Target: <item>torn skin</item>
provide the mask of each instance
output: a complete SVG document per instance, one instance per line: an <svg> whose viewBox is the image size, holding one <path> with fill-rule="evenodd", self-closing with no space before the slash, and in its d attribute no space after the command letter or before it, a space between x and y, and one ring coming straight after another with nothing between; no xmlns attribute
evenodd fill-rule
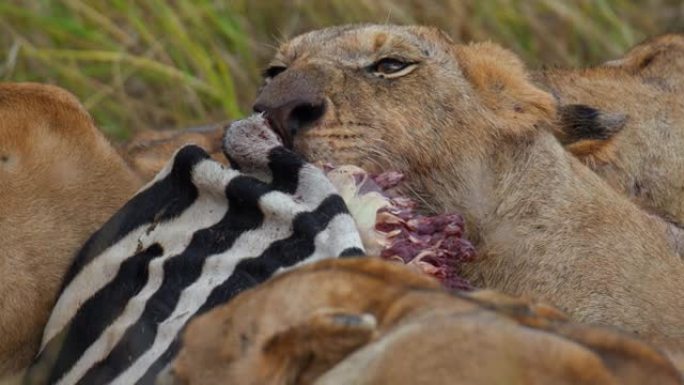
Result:
<svg viewBox="0 0 684 385"><path fill-rule="evenodd" d="M416 214L417 204L412 199L397 195L391 191L403 181L403 174L393 171L384 172L378 175L371 175L357 167L348 165L337 167L324 164L323 169L344 200L356 222L367 253L371 255L378 255L384 259L404 263L440 280L444 286L450 289L469 290L473 288L460 274L462 264L474 261L475 253L472 244L463 237L464 229L464 220L459 214L452 213L430 216Z"/></svg>

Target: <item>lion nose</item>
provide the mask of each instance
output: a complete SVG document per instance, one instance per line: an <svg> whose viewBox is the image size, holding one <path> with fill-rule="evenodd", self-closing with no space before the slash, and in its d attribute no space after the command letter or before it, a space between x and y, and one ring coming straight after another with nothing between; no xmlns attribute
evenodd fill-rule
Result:
<svg viewBox="0 0 684 385"><path fill-rule="evenodd" d="M270 105L259 101L253 106L253 110L258 113L263 113L273 130L280 136L287 147L292 147L292 143L296 134L306 128L314 125L325 115L326 105L324 99L308 99L296 99L275 105Z"/></svg>

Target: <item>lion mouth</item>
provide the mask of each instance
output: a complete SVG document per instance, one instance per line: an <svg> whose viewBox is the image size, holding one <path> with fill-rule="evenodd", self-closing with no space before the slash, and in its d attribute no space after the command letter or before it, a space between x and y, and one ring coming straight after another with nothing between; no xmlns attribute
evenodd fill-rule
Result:
<svg viewBox="0 0 684 385"><path fill-rule="evenodd" d="M282 108L269 109L262 113L272 131L274 131L281 139L285 147L292 149L295 136L307 130L315 128L321 125L320 120L326 113L326 103L306 103L297 106L292 109Z"/></svg>
<svg viewBox="0 0 684 385"><path fill-rule="evenodd" d="M271 112L266 112L262 114L269 129L275 133L279 138L285 147L292 150L293 146L294 136L290 130L282 124L278 123L281 121Z"/></svg>
<svg viewBox="0 0 684 385"><path fill-rule="evenodd" d="M305 132L297 132L293 123L285 123L268 110L262 114L264 122L268 129L277 135L283 146L299 155L305 161L319 166L326 165L332 165L353 164L364 169L369 173L377 175L394 168L383 157L372 151L363 136L357 133L362 128L368 130L372 129L372 125L351 121L338 121L322 120L308 125Z"/></svg>

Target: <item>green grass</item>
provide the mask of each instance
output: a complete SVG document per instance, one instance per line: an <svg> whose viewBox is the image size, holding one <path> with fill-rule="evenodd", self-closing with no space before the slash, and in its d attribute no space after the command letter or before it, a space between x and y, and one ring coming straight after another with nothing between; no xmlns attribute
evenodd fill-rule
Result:
<svg viewBox="0 0 684 385"><path fill-rule="evenodd" d="M57 84L74 92L92 113L101 128L113 138L124 138L139 129L181 127L240 117L247 113L259 82L259 72L280 40L310 29L348 22L415 23L438 25L460 41L492 39L514 50L533 66L544 64L570 66L585 65L616 57L627 48L648 36L663 32L684 30L684 11L679 1L665 0L628 1L624 0L350 0L309 1L301 0L174 0L2 0L0 4L0 79L8 81L36 81Z"/></svg>

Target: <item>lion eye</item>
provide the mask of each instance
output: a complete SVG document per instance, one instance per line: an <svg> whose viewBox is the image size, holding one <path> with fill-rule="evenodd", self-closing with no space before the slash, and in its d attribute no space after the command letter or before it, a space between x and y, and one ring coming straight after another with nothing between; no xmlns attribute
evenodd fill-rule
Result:
<svg viewBox="0 0 684 385"><path fill-rule="evenodd" d="M416 67L416 63L408 62L393 58L384 58L377 61L370 66L369 67L370 72L380 77L387 78L395 78L409 73Z"/></svg>
<svg viewBox="0 0 684 385"><path fill-rule="evenodd" d="M273 78L287 69L287 67L283 66L271 66L265 70L262 74L262 75L266 82Z"/></svg>

